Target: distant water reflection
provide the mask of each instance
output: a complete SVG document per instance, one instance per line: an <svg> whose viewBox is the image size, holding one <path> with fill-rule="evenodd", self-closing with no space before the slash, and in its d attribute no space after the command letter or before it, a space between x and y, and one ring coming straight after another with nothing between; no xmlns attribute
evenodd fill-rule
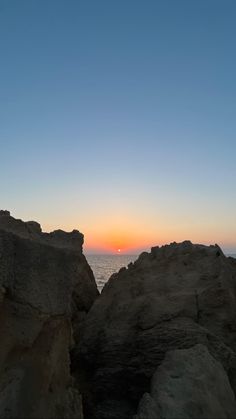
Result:
<svg viewBox="0 0 236 419"><path fill-rule="evenodd" d="M120 254L116 255L86 255L87 260L93 271L99 291L101 291L105 284L113 273L118 272L120 268L125 267L131 262L135 261L138 256L136 255L123 255Z"/></svg>

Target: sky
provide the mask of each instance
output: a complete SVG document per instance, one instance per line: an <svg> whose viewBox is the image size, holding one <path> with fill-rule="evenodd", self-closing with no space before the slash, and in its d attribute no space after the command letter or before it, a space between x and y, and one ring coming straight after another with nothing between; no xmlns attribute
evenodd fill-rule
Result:
<svg viewBox="0 0 236 419"><path fill-rule="evenodd" d="M200 243L217 243L227 252L236 252L236 85L235 81L236 67L236 4L234 0L8 0L0 0L0 174L1 208L10 210L16 218L39 221L46 232L59 228L67 230L78 229L85 234L85 253L116 253L119 249L124 253L135 253L153 246L186 239Z"/></svg>

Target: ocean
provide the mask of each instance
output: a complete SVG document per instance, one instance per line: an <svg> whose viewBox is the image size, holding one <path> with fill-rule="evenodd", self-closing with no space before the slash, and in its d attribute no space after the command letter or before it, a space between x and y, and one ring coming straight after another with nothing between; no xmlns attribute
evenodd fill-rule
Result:
<svg viewBox="0 0 236 419"><path fill-rule="evenodd" d="M138 257L138 255L123 255L119 254L115 255L102 255L86 255L87 260L93 271L98 288L100 292L112 274L119 271L120 268L125 267L131 262L135 261ZM229 254L226 256L231 256L236 258L236 254Z"/></svg>
<svg viewBox="0 0 236 419"><path fill-rule="evenodd" d="M135 261L139 255L120 255L122 254L114 255L102 255L86 255L86 258L93 271L98 288L100 292L112 274L119 271L120 268L125 267L131 262Z"/></svg>

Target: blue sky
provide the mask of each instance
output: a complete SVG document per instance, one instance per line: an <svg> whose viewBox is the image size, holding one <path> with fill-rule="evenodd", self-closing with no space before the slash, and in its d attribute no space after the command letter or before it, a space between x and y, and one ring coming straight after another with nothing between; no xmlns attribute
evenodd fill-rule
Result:
<svg viewBox="0 0 236 419"><path fill-rule="evenodd" d="M1 207L10 209L16 217L40 220L45 231L60 227L67 229L78 228L85 233L87 250L104 251L111 236L121 234L119 247L127 251L135 247L140 249L174 240L178 241L186 239L205 243L218 242L226 251L236 251L235 194L236 167L235 163L236 149L235 128L236 122L236 59L235 52L236 30L236 4L234 0L125 0L26 0L0 0L0 45L1 51L0 82L0 139L1 143L0 166ZM134 239L127 245L127 235Z"/></svg>

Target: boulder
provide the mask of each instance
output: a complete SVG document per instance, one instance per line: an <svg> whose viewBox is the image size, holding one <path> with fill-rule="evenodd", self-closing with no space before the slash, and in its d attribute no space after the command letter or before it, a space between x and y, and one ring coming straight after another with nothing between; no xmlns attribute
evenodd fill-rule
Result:
<svg viewBox="0 0 236 419"><path fill-rule="evenodd" d="M171 350L188 349L200 344L209 352L209 359L215 359L227 375L231 388L235 393L236 339L236 273L235 264L225 256L217 245L208 246L195 245L187 241L179 244L173 243L167 246L152 248L150 253L142 253L137 261L112 276L91 309L82 326L80 344L77 348L75 370L78 377L83 377L80 384L85 401L85 417L91 419L125 419L131 418L136 414L140 399L146 393L150 393L151 380L158 367L162 364L167 352ZM156 404L152 403L153 417L157 414ZM203 412L201 417L205 419L210 410ZM234 418L235 412L233 408L228 418Z"/></svg>
<svg viewBox="0 0 236 419"><path fill-rule="evenodd" d="M188 349L179 349L167 352L163 361L154 374L151 383L151 394L145 393L140 402L137 416L134 419L196 419L203 418L214 419L219 418L226 419L236 417L236 409L235 396L229 382L226 372L222 366L209 352L205 345L198 344Z"/></svg>
<svg viewBox="0 0 236 419"><path fill-rule="evenodd" d="M0 417L4 419L39 419L56 419L60 418L79 419L83 418L81 398L70 370L70 350L76 340L76 335L73 331L89 309L96 298L98 293L93 274L82 252L83 235L77 231L70 233L61 232L42 233L40 225L34 222L25 222L12 218L8 212L4 211L0 216L0 337L1 341L0 352Z"/></svg>

